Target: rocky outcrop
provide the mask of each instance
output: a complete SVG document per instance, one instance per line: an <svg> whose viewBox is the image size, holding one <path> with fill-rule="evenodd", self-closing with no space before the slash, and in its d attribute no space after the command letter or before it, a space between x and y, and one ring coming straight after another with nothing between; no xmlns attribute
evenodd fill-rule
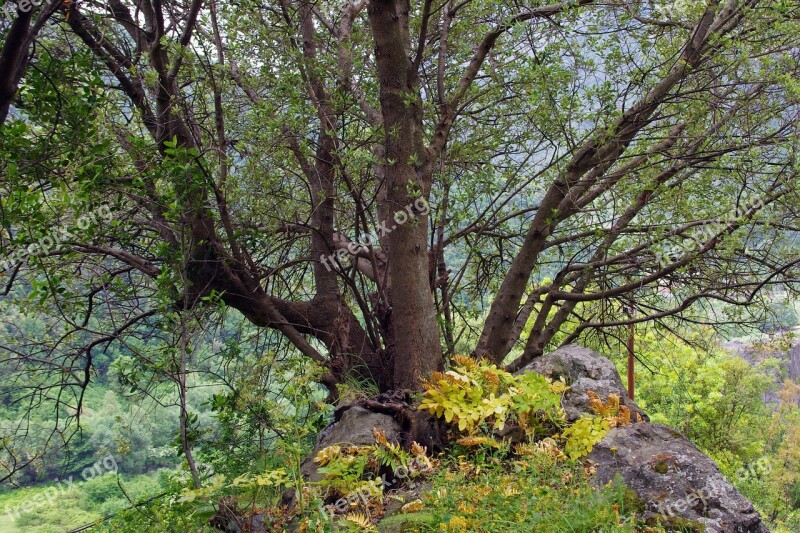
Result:
<svg viewBox="0 0 800 533"><path fill-rule="evenodd" d="M722 475L714 462L677 431L657 424L641 423L612 429L587 458L598 465L594 483L604 485L617 477L642 500L647 522L677 529L727 533L759 533L769 531L761 522L761 517L750 502L741 495Z"/></svg>
<svg viewBox="0 0 800 533"><path fill-rule="evenodd" d="M571 345L559 349L532 362L517 373L533 371L555 379L563 378L571 388L564 395L562 402L568 420L573 421L590 412L588 391L596 392L604 402L610 393L616 394L632 413L638 413L644 422L612 429L587 458L597 465L595 483L600 486L617 479L638 496L645 520L654 525L659 524L671 531L705 531L717 533L759 533L768 532L756 510L721 474L714 462L677 431L648 422L648 417L634 402L628 399L621 379L612 362L603 356L581 346ZM336 421L321 434L314 450L300 468L307 480L316 481L321 478L313 461L318 451L334 444L370 445L375 442L373 429L381 429L391 442L408 444L411 438L430 440L432 445L440 441L436 424L409 414L410 399L407 394L383 395L337 411ZM394 531L405 523L403 515L386 519L386 531Z"/></svg>
<svg viewBox="0 0 800 533"><path fill-rule="evenodd" d="M640 415L644 422L612 429L590 454L588 459L597 464L596 485L603 485L617 478L641 500L646 520L653 524L660 524L674 531L705 531L719 533L757 533L768 532L756 510L722 475L714 462L677 431L663 426L648 423L649 418L635 403L627 398L627 392L613 363L604 356L581 346L569 344L533 361L517 373L533 371L555 379L563 378L570 387L561 401L569 422L591 412L588 391L596 392L604 402L609 394L616 394L631 411Z"/></svg>
<svg viewBox="0 0 800 533"><path fill-rule="evenodd" d="M539 358L521 369L516 373L535 372L554 379L563 378L570 387L561 401L568 421L575 421L584 413L590 412L588 392L593 391L605 400L612 393L620 397L622 403L630 409L632 414L637 412L645 422L650 420L634 401L627 399L627 392L613 363L605 357L589 349L576 345L567 345Z"/></svg>

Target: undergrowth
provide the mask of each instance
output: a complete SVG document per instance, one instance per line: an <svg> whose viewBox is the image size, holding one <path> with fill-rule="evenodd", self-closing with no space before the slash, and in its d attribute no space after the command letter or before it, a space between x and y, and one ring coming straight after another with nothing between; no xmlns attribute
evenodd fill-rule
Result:
<svg viewBox="0 0 800 533"><path fill-rule="evenodd" d="M201 489L186 488L170 500L156 504L136 515L128 512L123 522L139 531L156 531L159 523L169 522L171 531L209 531L209 519L221 506L230 508L242 521L255 517L270 524L268 530L327 531L637 531L641 505L620 483L598 488L590 484L594 469L582 460L612 426L631 424L631 414L614 394L604 400L590 393L593 413L569 425L561 406L561 396L568 388L563 381L553 381L532 372L517 377L487 362L457 356L451 371L432 374L418 406L445 421L451 444L447 452L432 459L417 443L405 450L374 428L375 443L367 445L338 444L321 450L313 457L322 479L313 483L303 482L292 465L228 479L220 473ZM287 488L296 497L292 505L285 505ZM108 526L107 531L132 531Z"/></svg>
<svg viewBox="0 0 800 533"><path fill-rule="evenodd" d="M422 497L422 506L413 517L407 512L386 519L381 525L381 529L405 523L406 531L522 532L539 531L562 532L615 531L637 531L640 504L620 483L597 489L590 485L592 472L579 463L559 460L544 453L522 456L511 461L495 456L479 458L472 454L447 457L441 468L430 480L430 488Z"/></svg>

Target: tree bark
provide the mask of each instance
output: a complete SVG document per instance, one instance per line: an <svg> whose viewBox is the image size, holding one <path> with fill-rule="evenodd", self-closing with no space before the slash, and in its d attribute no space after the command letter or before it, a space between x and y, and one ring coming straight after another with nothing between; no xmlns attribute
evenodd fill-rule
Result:
<svg viewBox="0 0 800 533"><path fill-rule="evenodd" d="M393 325L395 333L394 382L397 388L419 389L422 379L443 367L443 357L429 277L428 240L428 217L412 207L421 198L427 201L431 185L430 175L427 171L427 155L423 141L422 110L418 73L410 58L408 19L410 6L407 1L382 0L369 2L368 13L374 41L380 88L380 100L384 126L385 151L387 164L384 183L386 212L384 223L389 250L388 270Z"/></svg>
<svg viewBox="0 0 800 533"><path fill-rule="evenodd" d="M0 126L4 123L8 115L11 103L16 93L23 69L24 57L27 52L28 46L29 29L33 14L32 9L27 11L18 13L18 16L12 23L0 53Z"/></svg>

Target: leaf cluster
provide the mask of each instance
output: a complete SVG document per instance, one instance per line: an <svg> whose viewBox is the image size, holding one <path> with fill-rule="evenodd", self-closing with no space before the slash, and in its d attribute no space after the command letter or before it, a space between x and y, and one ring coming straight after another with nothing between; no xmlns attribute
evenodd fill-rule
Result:
<svg viewBox="0 0 800 533"><path fill-rule="evenodd" d="M316 485L324 490L326 498L348 496L354 493L368 493L375 496L383 496L383 483L376 482L387 469L394 473L405 471L413 478L421 472L418 468L412 468L412 463L421 464L425 470L430 469L432 465L426 454L426 448L416 443L412 444L410 451L406 451L398 444L389 441L382 430L373 428L373 432L376 442L371 445L352 446L335 445L327 447L319 451L313 460L318 466L318 472L324 476Z"/></svg>
<svg viewBox="0 0 800 533"><path fill-rule="evenodd" d="M562 394L567 388L563 381L554 381L535 373L514 376L485 360L476 361L464 356L454 356L454 368L446 372L435 372L426 383L423 399L419 407L457 427L459 431L473 436L480 430L503 430L507 423L512 423L522 429L529 438L538 430L548 425L563 423L564 415L560 402Z"/></svg>
<svg viewBox="0 0 800 533"><path fill-rule="evenodd" d="M565 440L564 451L571 459L578 459L587 455L591 452L595 444L601 441L608 431L614 427L631 425L632 421L641 422L641 416L637 413L633 415L628 407L622 404L618 395L612 393L608 395L606 402L602 401L597 393L590 391L588 393L590 406L595 415L584 415L569 427L565 429L561 436Z"/></svg>

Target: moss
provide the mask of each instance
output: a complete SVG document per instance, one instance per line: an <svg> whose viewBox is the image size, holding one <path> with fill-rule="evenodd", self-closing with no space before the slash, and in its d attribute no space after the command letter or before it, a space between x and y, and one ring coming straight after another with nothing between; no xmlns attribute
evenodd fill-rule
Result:
<svg viewBox="0 0 800 533"><path fill-rule="evenodd" d="M624 487L623 496L624 507L626 512L641 515L646 511L646 502L633 490L627 487Z"/></svg>
<svg viewBox="0 0 800 533"><path fill-rule="evenodd" d="M667 462L668 461L660 461L654 465L653 470L658 473L661 474L667 474L669 471L669 466Z"/></svg>
<svg viewBox="0 0 800 533"><path fill-rule="evenodd" d="M648 525L656 526L660 526L670 531L685 533L704 533L706 529L705 525L697 521L675 516L666 517L657 515L647 521Z"/></svg>
<svg viewBox="0 0 800 533"><path fill-rule="evenodd" d="M652 468L654 471L660 474L667 474L670 470L670 466L675 464L675 457L670 453L660 453L653 457L655 463Z"/></svg>
<svg viewBox="0 0 800 533"><path fill-rule="evenodd" d="M417 531L419 525L438 525L439 519L435 514L428 512L416 512L418 513L397 514L382 520L378 525L378 531L382 533L396 533Z"/></svg>

